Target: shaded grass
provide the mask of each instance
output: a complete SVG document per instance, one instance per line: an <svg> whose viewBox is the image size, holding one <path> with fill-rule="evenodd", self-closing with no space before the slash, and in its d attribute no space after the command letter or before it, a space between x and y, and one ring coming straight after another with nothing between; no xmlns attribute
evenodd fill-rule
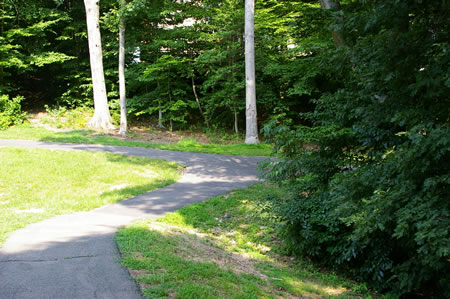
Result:
<svg viewBox="0 0 450 299"><path fill-rule="evenodd" d="M140 285L145 296L150 298L297 298L301 296L312 297L350 297L369 296L366 287L345 279L331 272L325 273L317 270L313 265L286 255L283 245L276 235L275 225L270 215L265 215L259 201L270 193L273 197L283 195L280 190L272 186L256 185L247 189L237 190L229 194L183 208L156 220L150 220L137 223L120 230L116 237L119 248L123 255L122 264L128 268Z"/></svg>
<svg viewBox="0 0 450 299"><path fill-rule="evenodd" d="M115 202L165 186L175 182L180 178L182 168L173 162L103 153L94 153L71 151L13 148L0 148L0 246L10 233L29 224L57 215L80 211L87 211L109 203Z"/></svg>
<svg viewBox="0 0 450 299"><path fill-rule="evenodd" d="M158 144L135 141L122 140L114 137L88 130L74 130L63 132L56 132L41 128L36 128L24 125L20 126L12 127L6 130L0 130L0 139L22 139L43 141L73 143L96 144L140 147L189 152L208 153L228 155L257 156L269 156L272 149L271 145L263 144L256 145L236 144L221 145L213 144L200 144L191 139L186 139L174 144Z"/></svg>

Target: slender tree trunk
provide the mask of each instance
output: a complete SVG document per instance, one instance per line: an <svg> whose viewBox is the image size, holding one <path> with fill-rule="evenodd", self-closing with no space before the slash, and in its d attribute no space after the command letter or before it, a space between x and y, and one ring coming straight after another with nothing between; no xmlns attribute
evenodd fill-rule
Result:
<svg viewBox="0 0 450 299"><path fill-rule="evenodd" d="M254 34L254 0L245 0L245 61L246 83L246 135L245 144L259 144L258 133L257 120L256 97L255 63Z"/></svg>
<svg viewBox="0 0 450 299"><path fill-rule="evenodd" d="M236 105L233 105L234 119L234 129L236 134L240 133L239 132L238 125L238 112L236 108Z"/></svg>
<svg viewBox="0 0 450 299"><path fill-rule="evenodd" d="M167 85L168 89L169 103L171 106L172 102L171 89L169 77L168 75L168 80ZM169 129L171 133L173 130L173 122L172 118L170 118L169 121L169 126L170 124ZM172 117L170 114L168 115L171 117Z"/></svg>
<svg viewBox="0 0 450 299"><path fill-rule="evenodd" d="M320 0L320 4L322 9L340 9L340 4L338 0L332 1L334 0ZM331 31L336 48L343 46L345 46L345 43L343 35L341 31Z"/></svg>
<svg viewBox="0 0 450 299"><path fill-rule="evenodd" d="M232 53L230 56L229 64L231 71L231 76L233 84L234 87L236 84L236 80L234 68L234 54L232 51ZM237 109L236 104L234 104L232 105L233 109L234 120L234 124L233 128L236 134L240 133L239 132L238 125L238 113ZM231 39L231 44L235 43L234 42L234 37L232 34ZM229 101L232 102L232 100ZM233 24L234 26L234 21Z"/></svg>
<svg viewBox="0 0 450 299"><path fill-rule="evenodd" d="M324 9L339 9L340 7L340 5L338 1L328 0L320 0L321 7Z"/></svg>
<svg viewBox="0 0 450 299"><path fill-rule="evenodd" d="M163 117L163 113L161 107L161 101L158 101L158 107L159 105L158 114L158 123L157 127L160 128L165 128L165 127L162 122ZM160 85L159 81L157 81L157 87L159 90Z"/></svg>
<svg viewBox="0 0 450 299"><path fill-rule="evenodd" d="M126 95L125 72L125 32L126 28L125 19L123 15L120 16L119 33L119 84L120 106L120 127L119 134L126 137L127 131L127 118ZM126 0L121 0L121 8L124 8L126 5Z"/></svg>
<svg viewBox="0 0 450 299"><path fill-rule="evenodd" d="M162 122L163 117L163 113L161 108L159 108L158 111L158 123L157 127L160 128L165 128L165 127ZM161 102L158 102L158 105L161 106Z"/></svg>
<svg viewBox="0 0 450 299"><path fill-rule="evenodd" d="M202 117L203 118L206 125L209 130L209 126L210 128L208 120L206 117L202 109L200 104L198 95L196 89L195 81L194 79L194 75L192 75L191 79L192 87L196 102L197 102L198 108Z"/></svg>
<svg viewBox="0 0 450 299"><path fill-rule="evenodd" d="M93 88L94 102L94 107L95 109L93 118L88 122L88 126L96 128L100 128L105 130L114 129L112 122L107 100L106 88L103 69L102 53L101 38L99 24L99 16L100 12L99 7L99 0L84 0L86 15L86 21L87 25L90 60L91 72Z"/></svg>

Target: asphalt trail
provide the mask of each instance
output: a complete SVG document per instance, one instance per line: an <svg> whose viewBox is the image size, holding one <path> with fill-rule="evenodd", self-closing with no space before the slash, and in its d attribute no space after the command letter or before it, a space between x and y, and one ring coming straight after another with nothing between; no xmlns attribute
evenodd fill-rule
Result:
<svg viewBox="0 0 450 299"><path fill-rule="evenodd" d="M121 257L114 241L114 235L120 227L142 218L156 218L187 205L225 193L237 188L242 188L258 182L257 162L262 161L264 157L243 157L180 152L128 147L81 144L71 144L16 140L0 140L0 147L9 146L51 149L97 151L175 161L187 167L184 176L175 184L90 211L58 216L28 226L13 233L0 250L0 298L10 299L17 298L118 298L122 299L141 298L138 287L125 268L121 267L118 261Z"/></svg>

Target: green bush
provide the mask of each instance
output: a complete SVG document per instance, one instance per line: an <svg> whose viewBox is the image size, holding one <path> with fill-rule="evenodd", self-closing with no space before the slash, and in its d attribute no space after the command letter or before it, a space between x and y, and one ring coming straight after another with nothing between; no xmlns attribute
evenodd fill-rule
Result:
<svg viewBox="0 0 450 299"><path fill-rule="evenodd" d="M337 132L335 139L327 135L319 136L318 131L304 128L290 129L284 126L265 127L267 133L274 134L278 151L285 153L285 157L271 165L266 177L273 181L282 182L290 189L289 195L280 199L271 199L273 208L280 219L280 226L289 248L293 253L310 257L320 263L347 271L357 279L370 282L372 287L401 294L419 290L424 291L430 285L434 291L444 292L450 280L448 263L450 244L448 229L450 225L449 216L450 180L448 168L450 141L450 131L449 127L430 129L425 136L420 130L411 131L404 144L375 161L354 152L348 152L347 156L354 154L353 160L343 154L336 154L337 150L333 146L339 139L350 140ZM308 137L313 130L317 140L315 147L306 150L304 140L310 141Z"/></svg>
<svg viewBox="0 0 450 299"><path fill-rule="evenodd" d="M450 64L450 48L447 37L450 32L450 23L441 21L441 12L449 9L448 4L440 1L421 2L412 0L370 2L344 7L345 17L339 27L346 39L347 46L336 49L326 49L304 62L322 74L317 78L323 90L322 96L314 101L315 111L303 116L314 125L310 127L296 126L279 118L264 126L265 137L275 144L275 149L282 158L265 166L266 178L284 185L291 191L285 198L271 200L290 250L298 254L310 257L320 263L342 269L358 279L369 282L371 287L401 295L421 292L429 296L450 297L450 239L449 235L450 219L450 129L449 125L450 83L448 68Z"/></svg>
<svg viewBox="0 0 450 299"><path fill-rule="evenodd" d="M26 118L26 114L21 111L21 107L20 103L24 98L20 96L10 99L8 95L0 95L0 129L5 129L12 125L21 124Z"/></svg>

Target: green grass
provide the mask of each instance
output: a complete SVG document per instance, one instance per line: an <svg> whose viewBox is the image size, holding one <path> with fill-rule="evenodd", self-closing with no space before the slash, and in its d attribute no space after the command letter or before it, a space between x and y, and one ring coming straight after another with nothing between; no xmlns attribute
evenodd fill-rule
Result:
<svg viewBox="0 0 450 299"><path fill-rule="evenodd" d="M256 145L236 144L221 145L213 144L200 144L192 139L185 139L175 144L155 144L143 142L122 140L93 131L85 130L73 130L65 132L56 132L41 128L36 128L24 125L20 126L12 127L6 130L0 130L0 139L20 139L44 141L72 143L99 144L109 145L128 146L140 147L189 152L208 153L228 155L257 156L269 156L272 149L271 145L263 144Z"/></svg>
<svg viewBox="0 0 450 299"><path fill-rule="evenodd" d="M87 211L109 203L116 202L173 183L179 179L182 168L174 162L101 153L90 153L86 152L12 148L0 148L0 246L10 233L29 224L60 214L65 214L77 211Z"/></svg>
<svg viewBox="0 0 450 299"><path fill-rule="evenodd" d="M333 273L323 273L310 264L285 255L284 248L276 234L273 219L262 208L261 199L270 194L282 194L279 189L269 186L255 185L202 203L191 205L156 220L149 220L133 224L120 230L115 238L122 253L122 264L127 267L140 285L146 298L297 298L302 296L311 297L342 297L365 296L370 297L365 286L347 280Z"/></svg>

